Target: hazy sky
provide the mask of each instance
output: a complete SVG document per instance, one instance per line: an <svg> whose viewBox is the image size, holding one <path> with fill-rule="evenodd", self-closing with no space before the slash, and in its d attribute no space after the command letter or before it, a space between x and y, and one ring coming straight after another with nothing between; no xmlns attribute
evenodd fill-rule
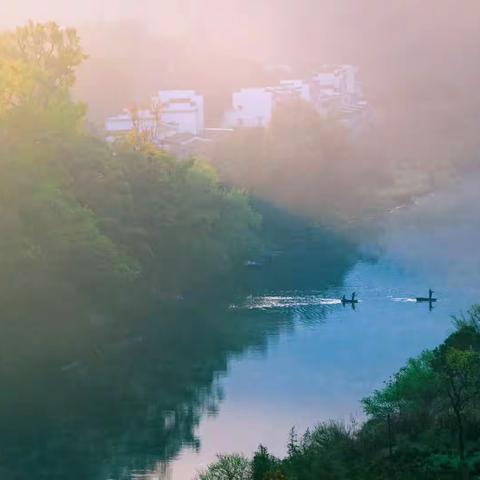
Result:
<svg viewBox="0 0 480 480"><path fill-rule="evenodd" d="M22 24L30 18L37 21L52 20L79 28L82 44L89 58L79 76L80 97L90 105L90 112L96 111L96 118L101 119L133 101L144 101L160 88L195 88L207 96L209 109L216 103L215 112L221 112L233 91L241 87L261 84L255 66L269 63L290 64L299 76L312 72L323 63L351 63L359 66L367 97L376 110L388 120L391 135L398 139L398 146L392 147L395 152L414 145L414 158L468 155L477 150L477 126L480 119L480 101L475 94L480 73L478 54L480 42L480 0L320 0L0 0L0 29ZM454 141L447 150L442 142L449 138Z"/></svg>
<svg viewBox="0 0 480 480"><path fill-rule="evenodd" d="M81 28L88 24L98 25L115 24L122 20L136 21L144 29L155 36L190 35L210 46L224 48L228 46L237 51L255 55L260 50L269 49L274 41L273 38L278 31L289 33L283 20L290 17L287 13L294 3L290 0L102 0L0 0L0 28L9 28L23 24L29 19L40 21L53 20L63 25L73 26ZM307 10L311 0L304 0ZM321 0L327 3L331 0Z"/></svg>
<svg viewBox="0 0 480 480"><path fill-rule="evenodd" d="M81 24L87 22L110 21L120 20L125 18L142 20L148 22L152 26L158 23L162 23L166 26L179 26L182 22L182 16L190 9L192 1L187 0L68 0L0 0L0 25L4 27L11 27L25 22L30 18L37 20L54 20L63 24ZM162 22L161 16L169 21Z"/></svg>

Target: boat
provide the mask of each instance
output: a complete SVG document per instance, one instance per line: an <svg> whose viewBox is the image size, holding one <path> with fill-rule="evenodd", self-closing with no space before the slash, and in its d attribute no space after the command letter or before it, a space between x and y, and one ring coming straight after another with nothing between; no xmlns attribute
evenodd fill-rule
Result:
<svg viewBox="0 0 480 480"><path fill-rule="evenodd" d="M356 292L353 292L351 298L352 299L347 299L344 294L341 300L341 301L343 305L347 304L351 304L353 305L359 302L358 301L356 298Z"/></svg>
<svg viewBox="0 0 480 480"><path fill-rule="evenodd" d="M437 301L437 299L433 297L433 290L429 289L429 296L427 297L416 297L416 301L420 303L421 302L425 302L432 303Z"/></svg>

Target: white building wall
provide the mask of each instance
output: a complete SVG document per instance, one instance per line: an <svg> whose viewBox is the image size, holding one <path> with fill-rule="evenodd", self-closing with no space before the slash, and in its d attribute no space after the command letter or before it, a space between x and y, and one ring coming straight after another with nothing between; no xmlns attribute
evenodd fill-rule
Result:
<svg viewBox="0 0 480 480"><path fill-rule="evenodd" d="M164 90L159 92L157 96L152 99L152 109L138 110L138 127L140 131L152 130L157 141L176 133L187 133L198 136L204 129L204 104L203 97L192 90ZM106 119L105 127L108 139L112 140L117 136L130 132L135 127L130 111L126 110L120 114Z"/></svg>
<svg viewBox="0 0 480 480"><path fill-rule="evenodd" d="M326 89L339 90L339 86L340 84L338 76L332 71L324 72L316 74L312 79L312 83L313 83L317 86L322 89Z"/></svg>
<svg viewBox="0 0 480 480"><path fill-rule="evenodd" d="M105 128L108 135L107 139L112 140L117 136L128 133L134 129L134 120L130 111L126 109L121 114L107 118L105 124ZM154 130L157 122L152 114L149 110L139 110L136 114L136 122L140 131Z"/></svg>
<svg viewBox="0 0 480 480"><path fill-rule="evenodd" d="M345 107L357 107L362 100L363 102L363 96L358 78L358 68L352 65L324 65L321 72L312 77L311 83L312 93L312 102L320 111L326 112Z"/></svg>
<svg viewBox="0 0 480 480"><path fill-rule="evenodd" d="M161 120L166 123L175 125L178 133L190 133L194 135L199 135L204 128L204 103L203 96L197 94L192 90L164 90L159 92L158 96L154 98L154 104L159 108Z"/></svg>
<svg viewBox="0 0 480 480"><path fill-rule="evenodd" d="M272 87L273 91L279 96L285 95L285 97L290 99L299 98L310 103L311 99L310 88L309 84L301 80L284 80L279 82L279 86Z"/></svg>
<svg viewBox="0 0 480 480"><path fill-rule="evenodd" d="M357 95L359 88L357 77L358 68L351 65L342 65L342 71L344 80L345 90L346 93L352 95Z"/></svg>
<svg viewBox="0 0 480 480"><path fill-rule="evenodd" d="M126 114L121 114L107 118L105 125L106 131L111 133L122 132L126 132L130 131L133 127L133 123L130 115L125 113Z"/></svg>
<svg viewBox="0 0 480 480"><path fill-rule="evenodd" d="M358 82L357 78L358 68L352 65L340 65L336 66L330 65L323 66L323 71L313 76L312 83L321 88L331 88L335 89L341 93L356 94L358 90Z"/></svg>
<svg viewBox="0 0 480 480"><path fill-rule="evenodd" d="M246 88L232 94L232 110L227 114L225 123L227 127L263 127L267 126L271 119L273 108L273 93L265 88Z"/></svg>

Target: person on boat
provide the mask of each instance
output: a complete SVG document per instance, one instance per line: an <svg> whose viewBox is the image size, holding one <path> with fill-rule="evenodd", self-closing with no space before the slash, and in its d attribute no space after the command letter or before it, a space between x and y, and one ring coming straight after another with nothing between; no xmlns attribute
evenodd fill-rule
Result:
<svg viewBox="0 0 480 480"><path fill-rule="evenodd" d="M430 289L429 290L429 299L432 299L434 291Z"/></svg>
<svg viewBox="0 0 480 480"><path fill-rule="evenodd" d="M352 304L357 303L356 296L356 292L353 292L351 298L352 299L347 299L343 294L341 301L343 303L350 303Z"/></svg>

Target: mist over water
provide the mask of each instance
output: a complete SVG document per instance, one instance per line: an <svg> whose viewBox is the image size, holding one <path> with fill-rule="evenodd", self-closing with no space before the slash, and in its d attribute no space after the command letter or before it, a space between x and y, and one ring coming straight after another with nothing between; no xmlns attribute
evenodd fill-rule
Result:
<svg viewBox="0 0 480 480"><path fill-rule="evenodd" d="M467 291L477 291L480 279L479 249L480 235L478 208L480 197L478 186L479 178L475 177L458 182L445 191L438 191L417 200L413 207L398 210L391 216L381 244L390 257L410 268L427 272L432 285L438 285L438 289L445 288L461 288Z"/></svg>

